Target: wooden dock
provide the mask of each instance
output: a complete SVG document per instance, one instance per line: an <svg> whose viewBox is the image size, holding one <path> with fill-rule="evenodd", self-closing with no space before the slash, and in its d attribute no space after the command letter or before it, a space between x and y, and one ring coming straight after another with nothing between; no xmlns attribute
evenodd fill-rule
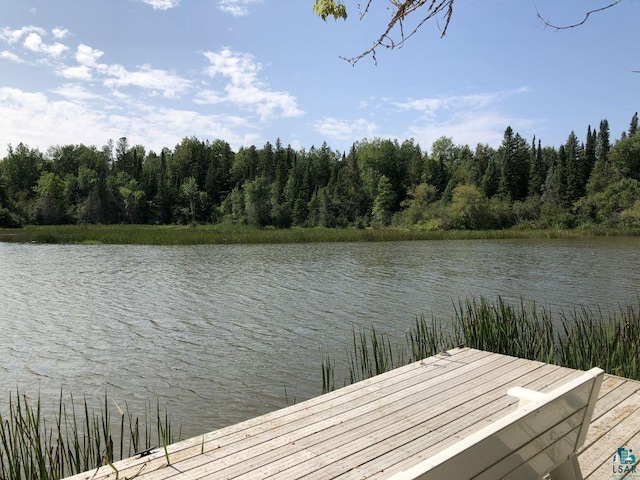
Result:
<svg viewBox="0 0 640 480"><path fill-rule="evenodd" d="M163 447L148 456L131 458L68 478L75 480L246 479L298 479L384 479L415 464L478 430L516 408L518 400L507 395L507 389L517 386L547 392L580 375L582 371L466 348L452 350L283 409L168 446L166 455ZM640 382L606 374L585 443L578 459L585 479L620 478L612 476L613 459L622 446L640 453Z"/></svg>

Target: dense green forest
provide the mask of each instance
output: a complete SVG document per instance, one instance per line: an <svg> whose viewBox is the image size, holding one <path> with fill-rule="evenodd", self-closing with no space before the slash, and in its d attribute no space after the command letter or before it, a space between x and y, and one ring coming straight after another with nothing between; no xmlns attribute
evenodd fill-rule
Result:
<svg viewBox="0 0 640 480"><path fill-rule="evenodd" d="M131 146L125 137L101 147L79 145L54 146L45 153L22 144L8 147L6 156L0 162L0 227L40 224L98 223L103 224L175 224L228 222L262 226L347 227L415 226L426 229L571 228L585 226L640 227L640 138L637 112L618 140L611 140L608 122L602 119L597 129L589 127L583 140L572 130L564 144L557 147L543 146L539 139L526 140L508 126L498 149L479 143L473 151L468 145L457 145L447 136L437 139L427 154L414 140L367 139L354 143L349 152L336 152L327 145L298 150L283 146L279 139L260 148L253 146L234 152L226 141L186 138L172 150L165 148L160 152L146 151L144 145Z"/></svg>

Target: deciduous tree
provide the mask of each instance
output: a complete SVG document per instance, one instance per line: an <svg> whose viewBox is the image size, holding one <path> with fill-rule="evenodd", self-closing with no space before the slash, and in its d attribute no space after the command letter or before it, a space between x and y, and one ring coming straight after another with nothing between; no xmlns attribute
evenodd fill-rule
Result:
<svg viewBox="0 0 640 480"><path fill-rule="evenodd" d="M477 187L470 185L459 185L453 189L451 205L448 208L450 219L454 228L463 229L477 229L488 228L489 223L487 199Z"/></svg>
<svg viewBox="0 0 640 480"><path fill-rule="evenodd" d="M62 223L66 220L65 216L68 205L65 193L65 185L62 179L56 174L52 172L45 172L40 177L37 184L34 189L37 194L37 219L40 223L47 224L58 224Z"/></svg>
<svg viewBox="0 0 640 480"><path fill-rule="evenodd" d="M252 181L247 181L243 186L243 191L245 203L245 214L248 223L253 225L264 226L268 225L270 221L270 215L272 206L270 201L271 197L269 183L264 176L258 176Z"/></svg>
<svg viewBox="0 0 640 480"><path fill-rule="evenodd" d="M636 135L623 137L612 147L609 156L610 161L624 177L640 180L640 135Z"/></svg>
<svg viewBox="0 0 640 480"><path fill-rule="evenodd" d="M372 212L375 223L380 226L388 226L391 220L392 210L396 200L396 196L392 185L389 179L385 175L381 175L378 180L377 191L375 198Z"/></svg>

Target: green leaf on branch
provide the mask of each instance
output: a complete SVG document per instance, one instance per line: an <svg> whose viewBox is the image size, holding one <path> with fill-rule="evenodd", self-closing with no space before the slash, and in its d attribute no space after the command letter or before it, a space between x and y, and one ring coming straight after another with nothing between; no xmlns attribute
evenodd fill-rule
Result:
<svg viewBox="0 0 640 480"><path fill-rule="evenodd" d="M326 21L326 17L333 16L336 20L340 18L345 19L347 18L347 14L346 7L343 3L336 2L335 0L316 0L313 8L315 13L319 16Z"/></svg>

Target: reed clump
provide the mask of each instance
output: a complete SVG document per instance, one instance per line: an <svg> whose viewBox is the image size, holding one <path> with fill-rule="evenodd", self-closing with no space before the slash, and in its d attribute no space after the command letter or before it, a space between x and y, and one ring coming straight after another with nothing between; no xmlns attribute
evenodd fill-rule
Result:
<svg viewBox="0 0 640 480"><path fill-rule="evenodd" d="M81 408L77 409L72 395L64 399L62 393L51 417L44 414L40 397L33 401L18 392L9 396L8 404L0 406L0 478L8 480L54 480L100 467L149 449L173 443L168 413L161 414L160 405L156 403L155 422L150 405L146 407L142 420L130 412L127 405L124 410L114 402L118 414L114 420L109 409L109 402L105 394L103 406L98 410L91 408L85 398Z"/></svg>
<svg viewBox="0 0 640 480"><path fill-rule="evenodd" d="M353 332L352 350L347 355L347 372L344 378L344 385L359 381L460 345L507 355L583 370L597 366L609 373L640 381L640 298L638 306L626 306L605 315L598 309L577 308L572 311L554 314L548 309L524 302L510 303L500 297L493 301L480 297L467 299L455 305L453 319L448 321L433 317L429 322L424 316L418 317L406 333L405 344L391 343L390 337L373 328ZM335 365L328 357L323 362L323 393L335 389Z"/></svg>
<svg viewBox="0 0 640 480"><path fill-rule="evenodd" d="M629 305L605 316L600 310L592 311L584 307L563 317L563 332L558 337L558 363L572 367L585 370L592 365L601 367L608 373L633 379L640 380L640 366L638 362L640 354L640 301L638 306Z"/></svg>
<svg viewBox="0 0 640 480"><path fill-rule="evenodd" d="M458 304L455 310L455 316L456 340L474 348L550 363L556 362L556 334L552 317L549 311L545 309L539 310L535 304L527 305L522 301L516 305L510 304L500 297L493 303L482 297L478 299L472 298Z"/></svg>

